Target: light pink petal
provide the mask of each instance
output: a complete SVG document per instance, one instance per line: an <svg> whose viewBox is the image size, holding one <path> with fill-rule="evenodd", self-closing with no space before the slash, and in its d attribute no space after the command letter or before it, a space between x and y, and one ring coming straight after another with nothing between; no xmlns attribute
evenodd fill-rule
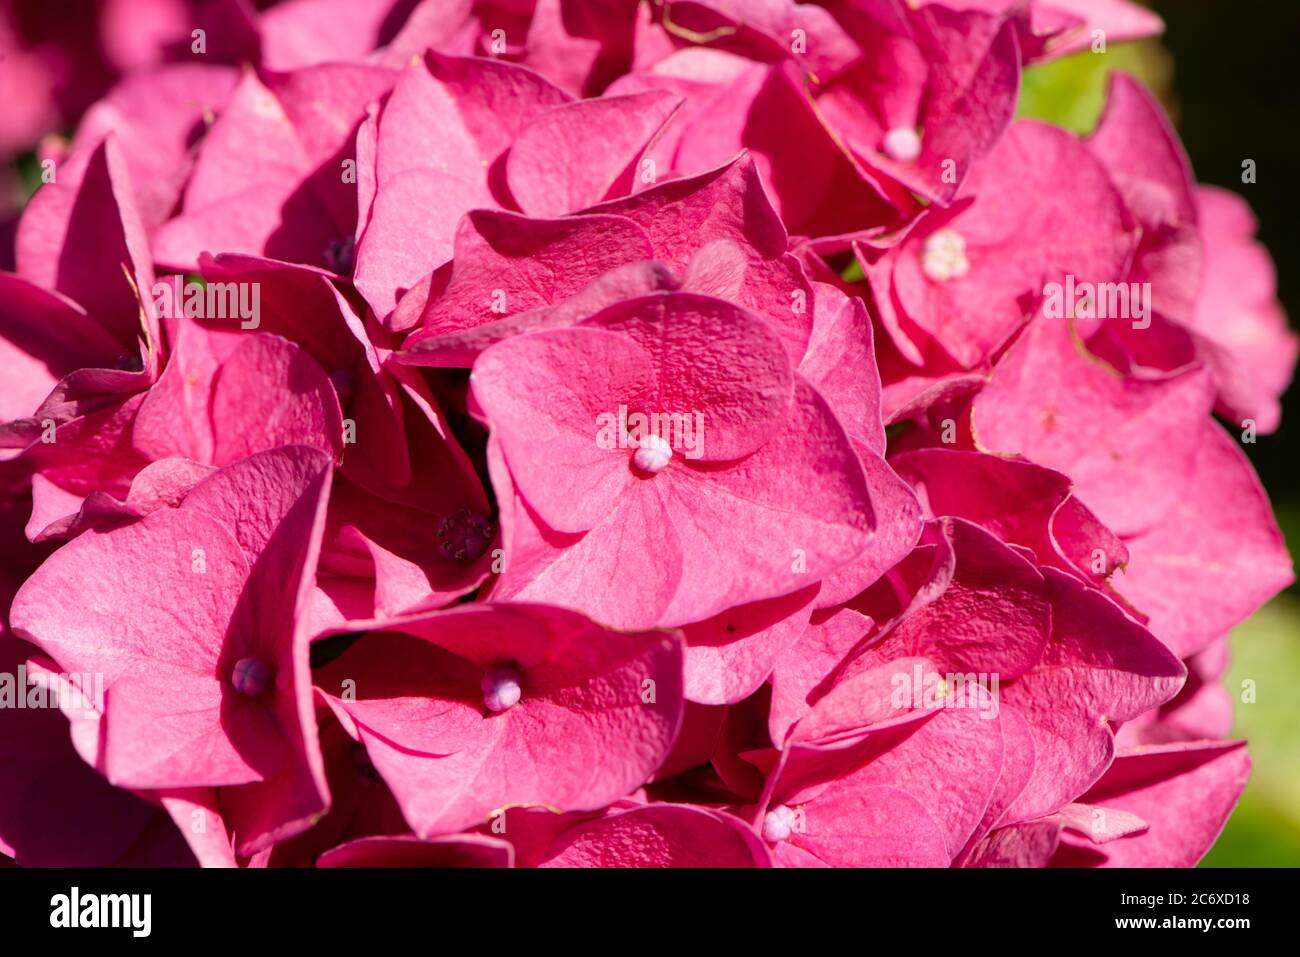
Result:
<svg viewBox="0 0 1300 957"><path fill-rule="evenodd" d="M1213 370L1219 392L1218 411L1236 425L1252 418L1259 432L1275 431L1282 415L1278 399L1291 383L1300 343L1276 299L1275 269L1266 251L1253 239L1258 225L1243 200L1228 191L1202 186L1196 193L1202 239L1205 245L1205 266L1199 295L1190 324L1198 339L1198 348Z"/></svg>

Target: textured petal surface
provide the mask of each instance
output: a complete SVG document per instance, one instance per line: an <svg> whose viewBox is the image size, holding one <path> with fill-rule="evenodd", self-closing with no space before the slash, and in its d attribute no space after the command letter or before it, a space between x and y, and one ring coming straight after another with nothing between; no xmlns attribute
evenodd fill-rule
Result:
<svg viewBox="0 0 1300 957"><path fill-rule="evenodd" d="M538 606L479 607L389 622L390 631L363 639L316 678L330 695L344 695L345 680L356 696L337 701L357 726L358 733L378 771L390 785L409 823L421 835L444 833L483 822L492 811L510 804L532 803L573 810L597 809L634 789L668 755L682 717L681 639L666 633L620 634L603 630L572 613ZM484 707L483 674L505 664L517 668L523 693L515 706L495 713Z"/></svg>

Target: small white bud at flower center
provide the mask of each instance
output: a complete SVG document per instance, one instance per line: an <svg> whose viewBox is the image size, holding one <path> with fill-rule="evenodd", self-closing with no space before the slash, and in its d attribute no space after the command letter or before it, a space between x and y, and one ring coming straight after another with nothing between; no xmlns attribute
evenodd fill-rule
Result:
<svg viewBox="0 0 1300 957"><path fill-rule="evenodd" d="M925 241L922 256L922 268L927 277L935 281L943 282L966 275L970 268L970 264L966 254L966 244L964 238L953 229L945 228L932 233Z"/></svg>
<svg viewBox="0 0 1300 957"><path fill-rule="evenodd" d="M883 151L889 158L902 163L908 163L917 159L921 151L921 139L914 129L907 127L898 127L888 131L883 138Z"/></svg>
<svg viewBox="0 0 1300 957"><path fill-rule="evenodd" d="M634 454L633 461L637 468L648 473L655 474L666 468L672 456L672 449L668 442L658 435L650 435L640 440L639 445Z"/></svg>
<svg viewBox="0 0 1300 957"><path fill-rule="evenodd" d="M762 828L762 838L769 843L775 843L786 840L793 831L797 816L794 810L785 805L780 805L767 812L764 818Z"/></svg>
<svg viewBox="0 0 1300 957"><path fill-rule="evenodd" d="M505 665L492 668L482 677L481 684L485 705L491 712L500 712L508 709L518 703L522 693L520 675L514 666Z"/></svg>

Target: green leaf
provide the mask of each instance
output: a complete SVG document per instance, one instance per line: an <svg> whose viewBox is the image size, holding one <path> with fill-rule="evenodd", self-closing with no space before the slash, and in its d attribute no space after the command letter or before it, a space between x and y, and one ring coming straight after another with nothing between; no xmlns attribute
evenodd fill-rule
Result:
<svg viewBox="0 0 1300 957"><path fill-rule="evenodd" d="M1104 105L1109 72L1120 70L1134 75L1160 96L1169 84L1169 57L1156 41L1110 45L1104 54L1087 50L1056 60L1032 66L1023 71L1017 117L1043 120L1082 134L1089 133L1095 126Z"/></svg>

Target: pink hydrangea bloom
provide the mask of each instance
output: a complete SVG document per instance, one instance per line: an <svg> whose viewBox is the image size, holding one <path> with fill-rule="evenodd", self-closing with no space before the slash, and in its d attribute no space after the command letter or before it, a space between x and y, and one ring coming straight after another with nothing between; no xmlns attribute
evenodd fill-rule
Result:
<svg viewBox="0 0 1300 957"><path fill-rule="evenodd" d="M1163 108L1137 81L1116 73L1090 136L1014 116L1024 65L1162 30L1160 19L1127 0L519 1L347 0L108 2L61 28L0 1L0 76L21 93L0 122L0 156L29 148L62 122L70 137L42 145L58 172L22 209L0 295L0 856L23 865L266 867L914 867L1193 866L1212 845L1243 789L1251 761L1232 729L1225 635L1294 578L1272 507L1236 437L1276 431L1298 353L1252 213L1238 195L1198 184ZM14 694L50 700L58 706L11 709Z"/></svg>

